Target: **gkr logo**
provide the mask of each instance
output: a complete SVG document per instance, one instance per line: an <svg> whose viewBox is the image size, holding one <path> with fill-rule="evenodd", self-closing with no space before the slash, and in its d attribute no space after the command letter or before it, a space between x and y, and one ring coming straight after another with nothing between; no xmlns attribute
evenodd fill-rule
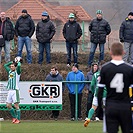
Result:
<svg viewBox="0 0 133 133"><path fill-rule="evenodd" d="M59 97L60 93L60 87L58 85L54 84L50 85L52 84L45 84L47 85L42 84L38 84L38 86L36 83L35 85L31 85L30 88L29 92L31 97L34 98L55 98Z"/></svg>

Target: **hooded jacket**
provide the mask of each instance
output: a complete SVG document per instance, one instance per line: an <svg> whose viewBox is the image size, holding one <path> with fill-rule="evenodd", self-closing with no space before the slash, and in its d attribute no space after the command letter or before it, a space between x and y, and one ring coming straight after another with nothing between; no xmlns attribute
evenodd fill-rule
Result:
<svg viewBox="0 0 133 133"><path fill-rule="evenodd" d="M120 27L119 33L119 37L121 42L133 43L133 20L131 20L127 18L126 17L125 21L123 21Z"/></svg>
<svg viewBox="0 0 133 133"><path fill-rule="evenodd" d="M24 37L29 36L31 38L35 30L35 25L30 15L28 13L27 15L23 17L24 16L20 16L16 22L15 28L16 34L16 36L19 36Z"/></svg>
<svg viewBox="0 0 133 133"><path fill-rule="evenodd" d="M66 78L66 81L85 81L84 74L79 70L76 72L72 72L74 71L69 72ZM72 83L67 83L67 86L70 94L75 94L75 92L76 84ZM82 83L79 83L77 84L78 92L78 93L82 93L83 88L84 90L84 85L86 84Z"/></svg>
<svg viewBox="0 0 133 133"><path fill-rule="evenodd" d="M70 22L72 21L68 21L67 24L66 22L63 28L63 35L66 40L66 42L73 43L77 43L79 38L81 37L82 33L82 31L80 26L76 21Z"/></svg>
<svg viewBox="0 0 133 133"><path fill-rule="evenodd" d="M9 41L13 39L14 37L15 31L13 27L13 25L9 17L6 17L6 21L5 19L4 24L2 31L2 34L5 40ZM1 18L0 20L0 26L2 23Z"/></svg>

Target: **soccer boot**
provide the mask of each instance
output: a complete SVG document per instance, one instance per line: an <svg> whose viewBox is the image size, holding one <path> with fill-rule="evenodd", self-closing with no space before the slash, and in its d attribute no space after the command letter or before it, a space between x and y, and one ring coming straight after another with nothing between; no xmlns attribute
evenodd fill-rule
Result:
<svg viewBox="0 0 133 133"><path fill-rule="evenodd" d="M12 123L16 123L14 122L18 119L15 118L12 118Z"/></svg>
<svg viewBox="0 0 133 133"><path fill-rule="evenodd" d="M86 121L84 123L84 127L87 127L90 121L90 119L86 119Z"/></svg>
<svg viewBox="0 0 133 133"><path fill-rule="evenodd" d="M13 123L15 124L19 124L20 122L20 120L16 119L17 120Z"/></svg>

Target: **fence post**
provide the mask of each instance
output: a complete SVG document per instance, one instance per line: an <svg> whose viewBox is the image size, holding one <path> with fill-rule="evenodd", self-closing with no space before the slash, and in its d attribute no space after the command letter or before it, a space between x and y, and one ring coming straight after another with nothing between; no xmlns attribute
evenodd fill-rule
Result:
<svg viewBox="0 0 133 133"><path fill-rule="evenodd" d="M75 97L75 119L78 120L78 84L76 84L75 89L75 94L76 92Z"/></svg>

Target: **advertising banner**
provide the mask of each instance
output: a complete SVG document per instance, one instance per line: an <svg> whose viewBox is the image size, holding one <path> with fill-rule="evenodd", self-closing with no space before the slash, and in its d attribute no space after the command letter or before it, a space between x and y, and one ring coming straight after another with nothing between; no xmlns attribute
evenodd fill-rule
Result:
<svg viewBox="0 0 133 133"><path fill-rule="evenodd" d="M62 82L55 82L31 81L24 81L26 82L21 81L19 84L20 92L20 109L23 110L62 110ZM7 82L2 81L4 82L0 82L0 110L6 110L6 99L8 94L8 90L6 89L7 83Z"/></svg>

